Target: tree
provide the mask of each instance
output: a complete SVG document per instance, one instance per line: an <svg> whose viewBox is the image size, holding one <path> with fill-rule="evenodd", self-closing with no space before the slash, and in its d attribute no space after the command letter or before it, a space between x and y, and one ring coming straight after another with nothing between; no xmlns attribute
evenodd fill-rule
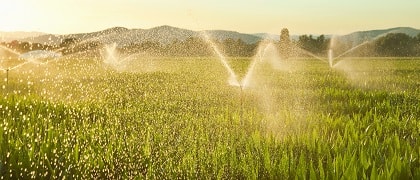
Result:
<svg viewBox="0 0 420 180"><path fill-rule="evenodd" d="M420 33L418 33L416 39L415 52L415 56L418 56L416 57L420 56Z"/></svg>
<svg viewBox="0 0 420 180"><path fill-rule="evenodd" d="M409 35L402 33L390 33L383 37L382 37L376 41L376 44L375 49L378 54L384 56L397 56L395 57L402 56L413 56L415 53L414 46L415 48L415 38L411 38Z"/></svg>
<svg viewBox="0 0 420 180"><path fill-rule="evenodd" d="M317 37L316 42L316 47L318 51L318 52L323 53L328 47L329 42L325 37L324 35L319 35L321 36Z"/></svg>
<svg viewBox="0 0 420 180"><path fill-rule="evenodd" d="M61 42L60 47L69 47L69 46L74 44L78 41L77 40L76 38L67 38L65 39Z"/></svg>
<svg viewBox="0 0 420 180"><path fill-rule="evenodd" d="M287 59L290 55L291 47L291 42L290 38L289 31L287 28L283 28L281 31L280 38L280 45L279 50L280 48L280 53L283 57L283 58Z"/></svg>
<svg viewBox="0 0 420 180"><path fill-rule="evenodd" d="M420 32L419 34L418 32L417 36L416 40L417 38L417 43L420 43Z"/></svg>
<svg viewBox="0 0 420 180"><path fill-rule="evenodd" d="M74 53L75 51L74 46L77 42L77 39L75 38L67 38L65 39L61 42L60 47L63 48L62 52L63 54L67 54Z"/></svg>
<svg viewBox="0 0 420 180"><path fill-rule="evenodd" d="M321 35L315 39L314 39L312 35L303 35L299 36L298 44L301 48L311 52L315 54L321 54L326 53L330 40L325 38L325 36L323 35Z"/></svg>

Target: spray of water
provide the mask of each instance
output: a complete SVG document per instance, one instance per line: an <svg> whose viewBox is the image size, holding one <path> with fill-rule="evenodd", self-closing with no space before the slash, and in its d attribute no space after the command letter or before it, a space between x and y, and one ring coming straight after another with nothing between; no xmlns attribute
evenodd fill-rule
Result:
<svg viewBox="0 0 420 180"><path fill-rule="evenodd" d="M244 78L241 82L243 89L241 93L245 93L245 98L254 98L260 112L262 112L264 116L264 121L262 125L266 128L266 130L276 135L280 135L286 131L286 121L291 121L289 117L284 117L278 110L290 111L297 116L305 116L303 110L305 105L304 103L300 104L295 103L295 98L296 99L302 99L298 102L306 102L306 97L297 96L295 97L290 97L290 94L300 94L294 91L292 87L302 87L301 83L296 83L289 87L283 87L279 89L279 87L272 84L276 84L271 77L275 74L293 77L300 77L298 72L295 76L291 72L296 67L292 65L295 63L292 59L286 60L282 59L277 45L272 42L267 41L259 44L255 55ZM250 92L253 96L246 97ZM277 74L280 70L281 74ZM293 105L288 103L294 103Z"/></svg>
<svg viewBox="0 0 420 180"><path fill-rule="evenodd" d="M333 50L331 49L329 49L328 54L328 58L329 66L332 67L333 67L333 60L334 62L333 55Z"/></svg>
<svg viewBox="0 0 420 180"><path fill-rule="evenodd" d="M41 50L33 50L35 51L31 51L21 54L19 57L19 59L23 59L24 60L29 61L34 64L46 65L47 64L52 60L57 60L62 56L61 53L53 52L55 51Z"/></svg>
<svg viewBox="0 0 420 180"><path fill-rule="evenodd" d="M388 33L382 33L384 34L380 34L369 40L363 42L351 48L335 57L332 56L330 61L336 61L336 64L332 64L332 66L330 65L332 67L336 67L336 66L339 61L337 61L337 60L350 53L360 48L369 43L376 41L377 39L382 37L386 35ZM331 52L335 45L336 37L336 36L331 37L330 46Z"/></svg>
<svg viewBox="0 0 420 180"><path fill-rule="evenodd" d="M301 48L298 49L305 54L315 58L319 60L324 62L329 63L328 60L327 60L316 55L308 51Z"/></svg>
<svg viewBox="0 0 420 180"><path fill-rule="evenodd" d="M25 65L30 63L38 65L45 65L53 61L56 61L60 59L61 55L61 54L52 51L40 50L30 51L26 53L20 54L22 53L15 52L9 49L8 50L8 51L13 53L19 57L16 57L20 60L24 60L24 62L18 64L10 67L4 68L6 67L1 67L0 70L7 71L16 69L21 67ZM45 60L46 61L41 61L41 59Z"/></svg>
<svg viewBox="0 0 420 180"><path fill-rule="evenodd" d="M118 66L120 65L118 56L116 50L117 44L115 43L108 45L105 46L105 55L103 61L106 64L117 67Z"/></svg>
<svg viewBox="0 0 420 180"><path fill-rule="evenodd" d="M332 68L334 64L334 58L333 49L335 48L336 44L336 42L337 36L333 35L330 40L329 45L328 56L328 60L330 68Z"/></svg>
<svg viewBox="0 0 420 180"><path fill-rule="evenodd" d="M210 38L206 31L202 31L202 35L205 40L211 47L219 58L220 61L228 72L229 73L229 77L228 81L230 85L235 86L240 86L241 88L241 85L237 78L237 76L233 70L228 63L226 58L225 57L220 51L218 47L216 45Z"/></svg>
<svg viewBox="0 0 420 180"><path fill-rule="evenodd" d="M253 57L250 64L248 69L245 75L241 81L238 80L237 76L233 70L228 63L225 57L219 50L215 44L209 39L208 35L204 34L204 36L217 55L218 55L219 59L230 75L228 81L230 85L235 86L239 86L242 90L251 86L252 79L255 73L256 67L259 62L268 61L274 69L278 69L282 70L286 68L286 69L290 69L288 66L280 62L280 56L276 47L272 42L266 41L261 42L258 47L257 52Z"/></svg>
<svg viewBox="0 0 420 180"><path fill-rule="evenodd" d="M26 61L22 63L12 67L6 69L10 70L13 70L23 66L27 64L31 63L31 61Z"/></svg>
<svg viewBox="0 0 420 180"><path fill-rule="evenodd" d="M263 62L263 61L266 57L266 52L268 47L272 46L272 43L269 43L263 42L258 46L257 53L253 58L251 63L245 76L242 80L241 82L241 86L242 88L246 88L250 86L252 76L254 75L254 72L256 68L257 63L259 62Z"/></svg>
<svg viewBox="0 0 420 180"><path fill-rule="evenodd" d="M18 56L22 54L13 49L7 47L3 45L0 45L0 48L7 51L8 52Z"/></svg>
<svg viewBox="0 0 420 180"><path fill-rule="evenodd" d="M118 45L117 43L113 43L105 46L104 50L102 51L102 55L103 63L104 63L115 69L120 71L124 70L128 70L126 68L127 61L128 62L132 60L136 57L140 55L142 55L142 53L136 53L130 54L125 56L119 53L118 53L117 49ZM151 64L153 65L153 61L148 63L150 67L150 63ZM151 69L144 69L147 71Z"/></svg>
<svg viewBox="0 0 420 180"><path fill-rule="evenodd" d="M127 70L126 67L127 61L132 60L134 56L138 55L136 54L132 54L125 57L124 57L119 53L117 49L118 45L117 43L113 43L105 46L104 50L102 52L103 63L114 69L118 71L123 71Z"/></svg>
<svg viewBox="0 0 420 180"><path fill-rule="evenodd" d="M251 77L252 77L254 73L255 67L259 59L262 59L255 56L253 59L245 76L242 80L240 85L241 85L242 88L245 88L249 86L250 85Z"/></svg>
<svg viewBox="0 0 420 180"><path fill-rule="evenodd" d="M362 43L356 46L355 46L352 48L348 50L334 58L334 59L338 59L348 54L357 49L370 42L371 41L366 41Z"/></svg>

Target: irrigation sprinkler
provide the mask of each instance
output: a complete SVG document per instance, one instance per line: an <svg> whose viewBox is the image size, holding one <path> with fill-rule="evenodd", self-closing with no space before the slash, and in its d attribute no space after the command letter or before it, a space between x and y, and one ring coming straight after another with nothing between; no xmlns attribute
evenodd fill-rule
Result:
<svg viewBox="0 0 420 180"><path fill-rule="evenodd" d="M11 69L7 68L6 71L6 85L8 85L9 74L9 70Z"/></svg>

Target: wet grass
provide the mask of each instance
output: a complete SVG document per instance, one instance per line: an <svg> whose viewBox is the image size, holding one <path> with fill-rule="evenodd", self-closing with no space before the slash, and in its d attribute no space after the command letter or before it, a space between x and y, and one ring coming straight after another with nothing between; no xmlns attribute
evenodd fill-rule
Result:
<svg viewBox="0 0 420 180"><path fill-rule="evenodd" d="M216 58L140 58L119 71L115 71L90 59L58 61L44 66L26 65L9 73L9 85L2 81L0 108L0 174L3 179L57 178L84 179L101 178L114 179L118 178L187 179L289 179L296 178L327 179L366 179L420 179L420 140L419 77L420 59L374 59L344 60L338 68L330 69L326 63L316 60L290 60L285 64L294 64L288 69L275 70L268 64L259 64L252 86L242 91L237 87L228 86L227 81L228 74ZM246 72L251 59L233 58L230 61L234 70L239 73Z"/></svg>

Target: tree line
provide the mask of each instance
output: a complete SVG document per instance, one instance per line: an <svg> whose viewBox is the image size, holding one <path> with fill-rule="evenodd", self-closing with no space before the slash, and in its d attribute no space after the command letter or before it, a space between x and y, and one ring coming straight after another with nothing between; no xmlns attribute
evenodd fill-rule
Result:
<svg viewBox="0 0 420 180"><path fill-rule="evenodd" d="M420 33L416 36L412 37L406 34L402 33L390 33L386 35L381 37L380 37L375 40L371 41L367 41L360 44L355 44L350 41L344 41L336 40L332 48L335 52L335 54L341 54L353 48L354 50L348 53L348 56L356 56L367 57L372 56L395 57L411 57L420 56ZM323 35L319 36L315 38L311 35L301 35L295 43L297 46L314 54L321 55L326 55L330 47L330 43L331 39L327 38Z"/></svg>
<svg viewBox="0 0 420 180"><path fill-rule="evenodd" d="M393 33L389 34L385 35L387 36L382 37L375 41L375 50L379 55L384 56L420 56L420 33L415 37L410 37L409 35L401 33Z"/></svg>

